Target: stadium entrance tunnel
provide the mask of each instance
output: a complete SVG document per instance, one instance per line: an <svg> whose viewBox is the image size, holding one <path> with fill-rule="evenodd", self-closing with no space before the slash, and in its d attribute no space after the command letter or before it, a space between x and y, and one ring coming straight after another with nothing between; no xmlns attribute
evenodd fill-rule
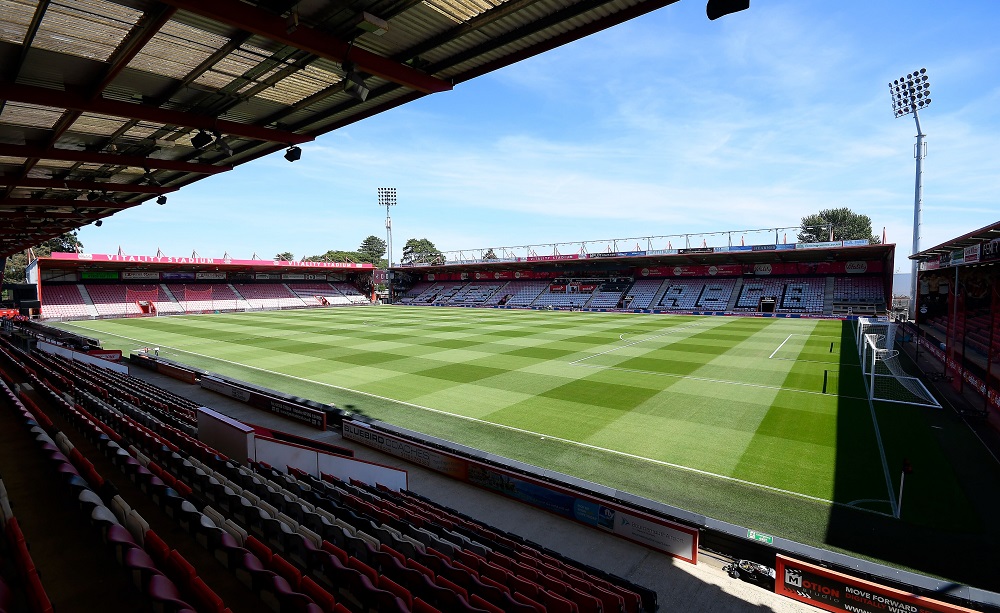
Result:
<svg viewBox="0 0 1000 613"><path fill-rule="evenodd" d="M954 514L945 511L965 499L962 480L951 473L950 466L935 466L947 457L928 448L938 446L930 432L936 432L927 419L956 419L934 408L879 402L870 405L859 361L853 321L843 321L841 336L839 396L836 429L836 452L833 497L825 538L826 544L841 550L982 588L996 590L1000 581L992 564L982 564L983 560L993 559L1000 548L996 527L989 528L981 521L952 521ZM898 499L900 473L907 458L913 462L914 474L907 477L901 518L894 517L895 505L889 498Z"/></svg>

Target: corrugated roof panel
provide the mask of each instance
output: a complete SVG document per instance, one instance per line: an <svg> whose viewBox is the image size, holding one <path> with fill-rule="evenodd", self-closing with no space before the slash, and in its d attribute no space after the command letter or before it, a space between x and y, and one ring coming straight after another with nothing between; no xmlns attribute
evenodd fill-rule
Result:
<svg viewBox="0 0 1000 613"><path fill-rule="evenodd" d="M71 3L51 3L47 9L32 44L35 47L106 62L119 44L142 16L141 12L104 0L76 0Z"/></svg>
<svg viewBox="0 0 1000 613"><path fill-rule="evenodd" d="M342 78L338 75L318 68L312 65L308 65L303 69L283 79L273 86L259 92L257 96L269 100L290 105L295 103L340 82Z"/></svg>
<svg viewBox="0 0 1000 613"><path fill-rule="evenodd" d="M47 129L52 128L62 115L64 111L56 108L20 103L8 102L0 115L0 124L11 124L21 126Z"/></svg>
<svg viewBox="0 0 1000 613"><path fill-rule="evenodd" d="M168 21L135 57L129 64L130 68L181 79L187 76L200 64L217 50L228 43L229 39L176 21Z"/></svg>
<svg viewBox="0 0 1000 613"><path fill-rule="evenodd" d="M36 166L43 167L53 168L60 169L64 169L72 167L76 162L69 161L63 160L58 160L44 159Z"/></svg>
<svg viewBox="0 0 1000 613"><path fill-rule="evenodd" d="M154 125L143 122L139 122L124 132L123 135L126 138L141 140L150 137L156 132L162 129L162 125Z"/></svg>
<svg viewBox="0 0 1000 613"><path fill-rule="evenodd" d="M459 23L463 23L503 3L504 0L499 1L493 0L423 0L423 3L438 11Z"/></svg>
<svg viewBox="0 0 1000 613"><path fill-rule="evenodd" d="M37 5L37 0L0 0L0 14L3 18L0 22L0 40L10 42L18 45L22 44L29 25Z"/></svg>
<svg viewBox="0 0 1000 613"><path fill-rule="evenodd" d="M107 116L85 113L80 116L74 123L70 129L71 132L109 136L123 126L126 122L119 118L115 118Z"/></svg>
<svg viewBox="0 0 1000 613"><path fill-rule="evenodd" d="M270 57L270 53L245 44L229 54L196 79L195 82L215 88L220 89L228 85L235 79L242 76L266 58Z"/></svg>

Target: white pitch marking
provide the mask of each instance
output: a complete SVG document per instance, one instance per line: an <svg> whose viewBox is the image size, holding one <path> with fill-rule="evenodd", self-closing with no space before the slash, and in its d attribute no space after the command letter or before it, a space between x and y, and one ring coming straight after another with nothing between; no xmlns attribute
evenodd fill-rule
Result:
<svg viewBox="0 0 1000 613"><path fill-rule="evenodd" d="M593 365L570 363L568 364L580 367L611 370L641 374L671 377L675 378L741 386L792 392L814 395L830 396L822 392L786 387L718 379L688 375L680 375L673 373L650 371L612 366ZM867 398L850 396L839 396L839 398L854 400L867 400Z"/></svg>
<svg viewBox="0 0 1000 613"><path fill-rule="evenodd" d="M644 338L639 339L626 344L614 347L605 351L590 355L568 363L573 366L580 362L625 348L644 342L680 331L698 327L700 322L696 322L689 325L672 328L659 334Z"/></svg>
<svg viewBox="0 0 1000 613"><path fill-rule="evenodd" d="M530 435L542 437L540 433L515 427L411 403L345 387L304 378L186 350L159 345L163 348L169 348L175 351L222 362L254 370L357 394L390 402L430 412L449 416L473 422ZM848 506L847 504L745 480L638 455L559 437L547 436L548 439L572 445L682 470L780 493L837 506ZM64 322L68 325L125 339L142 342L140 339L99 330L73 323ZM883 513L863 508L858 508L864 511L884 515Z"/></svg>
<svg viewBox="0 0 1000 613"><path fill-rule="evenodd" d="M775 350L769 357L768 359L770 359L774 357L774 356L781 348L794 334L789 334L786 338Z"/></svg>

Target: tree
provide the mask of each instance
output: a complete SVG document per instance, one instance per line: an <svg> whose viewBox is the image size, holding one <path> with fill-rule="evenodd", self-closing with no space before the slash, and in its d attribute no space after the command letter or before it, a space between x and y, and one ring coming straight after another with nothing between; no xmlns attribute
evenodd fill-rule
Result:
<svg viewBox="0 0 1000 613"><path fill-rule="evenodd" d="M274 260L279 261L287 261L291 262L294 261L294 255L290 252L286 252L279 253L274 256Z"/></svg>
<svg viewBox="0 0 1000 613"><path fill-rule="evenodd" d="M818 213L803 217L801 221L801 230L798 235L798 241L804 243L825 242L830 240L830 224L833 228L833 241L845 240L868 239L874 244L881 243L880 237L872 233L871 219L866 215L855 213L848 208L843 208L822 210Z"/></svg>
<svg viewBox="0 0 1000 613"><path fill-rule="evenodd" d="M302 261L317 262L360 262L362 259L361 255L356 252L337 250L330 250L321 255L316 255L307 257Z"/></svg>
<svg viewBox="0 0 1000 613"><path fill-rule="evenodd" d="M363 262L369 262L378 265L383 257L386 253L387 245L385 241L373 235L371 235L363 240L357 251Z"/></svg>
<svg viewBox="0 0 1000 613"><path fill-rule="evenodd" d="M65 252L72 253L82 250L83 246L78 239L76 229L61 235L47 240L32 248L36 257L46 257L55 252ZM9 283L23 283L25 279L25 272L29 263L27 255L24 251L8 256L4 271L3 280Z"/></svg>
<svg viewBox="0 0 1000 613"><path fill-rule="evenodd" d="M402 263L407 264L424 264L443 263L445 258L442 253L432 242L425 238L421 239L410 238L406 243L403 249L402 258Z"/></svg>

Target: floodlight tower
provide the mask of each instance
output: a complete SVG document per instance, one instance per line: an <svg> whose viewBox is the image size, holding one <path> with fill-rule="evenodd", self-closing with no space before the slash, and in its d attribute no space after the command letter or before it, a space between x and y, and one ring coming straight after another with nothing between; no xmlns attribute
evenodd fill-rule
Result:
<svg viewBox="0 0 1000 613"><path fill-rule="evenodd" d="M387 235L387 274L389 278L387 280L390 296L389 302L392 302L391 296L392 278L391 280L392 254L392 243L390 207L397 204L396 188L382 187L377 188L379 207L384 206L386 209L386 220L385 224Z"/></svg>
<svg viewBox="0 0 1000 613"><path fill-rule="evenodd" d="M913 113L917 132L914 153L916 165L912 254L918 253L920 249L920 240L922 205L922 161L926 156L926 146L920 124L918 110L926 107L931 103L929 84L926 68L921 68L889 83L894 115L898 118ZM909 308L909 317L915 320L915 309L917 293L917 281L918 263L914 260L911 267L911 280Z"/></svg>

